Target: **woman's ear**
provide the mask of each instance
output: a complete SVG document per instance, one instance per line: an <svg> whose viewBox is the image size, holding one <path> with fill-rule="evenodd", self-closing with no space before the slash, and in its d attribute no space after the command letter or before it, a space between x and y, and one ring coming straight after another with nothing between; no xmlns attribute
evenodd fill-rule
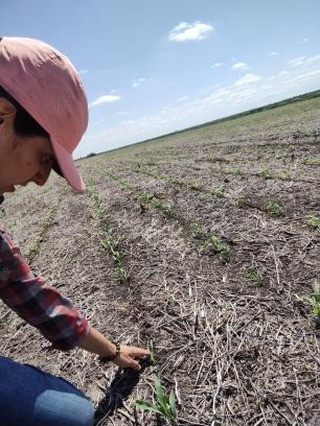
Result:
<svg viewBox="0 0 320 426"><path fill-rule="evenodd" d="M14 122L16 114L16 108L11 102L4 98L0 98L0 133L1 135L6 134L11 134L14 130Z"/></svg>
<svg viewBox="0 0 320 426"><path fill-rule="evenodd" d="M16 114L16 109L14 105L5 98L0 98L0 153L1 155L6 152L10 151L15 147L16 139L16 134L15 130L14 125Z"/></svg>

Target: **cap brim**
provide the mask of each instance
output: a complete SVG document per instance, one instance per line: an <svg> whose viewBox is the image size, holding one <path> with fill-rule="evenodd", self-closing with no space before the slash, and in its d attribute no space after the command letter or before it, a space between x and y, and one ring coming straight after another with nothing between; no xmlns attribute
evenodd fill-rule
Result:
<svg viewBox="0 0 320 426"><path fill-rule="evenodd" d="M76 166L72 157L72 154L59 144L55 139L51 138L51 142L55 155L57 161L64 178L65 178L71 187L77 191L85 191L85 185L79 171Z"/></svg>

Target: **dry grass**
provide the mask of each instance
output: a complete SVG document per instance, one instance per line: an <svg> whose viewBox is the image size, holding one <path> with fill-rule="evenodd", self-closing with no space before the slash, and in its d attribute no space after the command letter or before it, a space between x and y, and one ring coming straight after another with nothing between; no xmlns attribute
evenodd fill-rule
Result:
<svg viewBox="0 0 320 426"><path fill-rule="evenodd" d="M74 301L96 326L108 336L125 344L145 345L152 340L158 362L156 366L144 366L142 374L117 370L111 365L100 365L96 357L79 350L66 353L46 351L47 344L36 331L24 324L4 306L0 306L1 353L21 361L32 363L52 373L64 376L89 394L97 406L97 425L160 425L155 415L135 409L136 399L154 401L153 374L157 374L168 391L175 388L179 403L179 424L187 426L283 426L316 426L319 422L320 370L319 330L308 306L297 300L296 295L310 294L312 281L319 276L319 227L310 225L310 217L320 217L317 161L319 149L318 106L314 101L265 113L171 137L164 141L82 161L83 173L93 179L100 206L107 214L108 226L117 245L128 280L120 284L117 279L114 257L100 245L104 231L93 209L93 200L88 195L73 195L59 178L51 177L52 190L38 193L35 188L26 188L6 199L3 221L10 221L10 227L24 251L42 228L43 221L54 204L58 206L32 258L33 267ZM216 236L228 247L228 260L223 262L214 247L202 248L209 235ZM272 170L271 178L266 179L260 171ZM219 197L214 195L213 188L219 188Z"/></svg>

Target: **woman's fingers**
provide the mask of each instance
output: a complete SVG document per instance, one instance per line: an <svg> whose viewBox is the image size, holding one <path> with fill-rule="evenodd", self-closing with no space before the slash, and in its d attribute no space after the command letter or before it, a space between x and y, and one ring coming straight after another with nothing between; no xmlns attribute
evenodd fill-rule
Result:
<svg viewBox="0 0 320 426"><path fill-rule="evenodd" d="M117 365L122 368L131 368L135 370L139 371L141 368L138 362L126 354L120 354L120 356L114 361L116 365Z"/></svg>
<svg viewBox="0 0 320 426"><path fill-rule="evenodd" d="M130 349L130 355L136 357L143 357L148 356L150 355L150 351L145 349L134 347L130 347L127 349Z"/></svg>
<svg viewBox="0 0 320 426"><path fill-rule="evenodd" d="M131 360L131 368L132 368L137 371L141 370L141 366L140 365L137 361L133 360Z"/></svg>
<svg viewBox="0 0 320 426"><path fill-rule="evenodd" d="M134 359L136 358L140 358L145 357L150 355L150 351L142 348L127 346L121 346L120 349L120 356L116 358L115 363L119 366L123 368L132 368L135 370L139 371L141 368L140 364Z"/></svg>

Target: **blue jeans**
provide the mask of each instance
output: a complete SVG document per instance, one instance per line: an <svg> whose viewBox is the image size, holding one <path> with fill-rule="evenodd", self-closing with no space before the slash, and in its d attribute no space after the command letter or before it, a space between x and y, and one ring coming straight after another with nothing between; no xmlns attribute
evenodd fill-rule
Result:
<svg viewBox="0 0 320 426"><path fill-rule="evenodd" d="M70 383L61 378L55 377L32 366L15 362L8 358L0 356L0 426L93 426L94 410L92 403L86 398L84 394Z"/></svg>

